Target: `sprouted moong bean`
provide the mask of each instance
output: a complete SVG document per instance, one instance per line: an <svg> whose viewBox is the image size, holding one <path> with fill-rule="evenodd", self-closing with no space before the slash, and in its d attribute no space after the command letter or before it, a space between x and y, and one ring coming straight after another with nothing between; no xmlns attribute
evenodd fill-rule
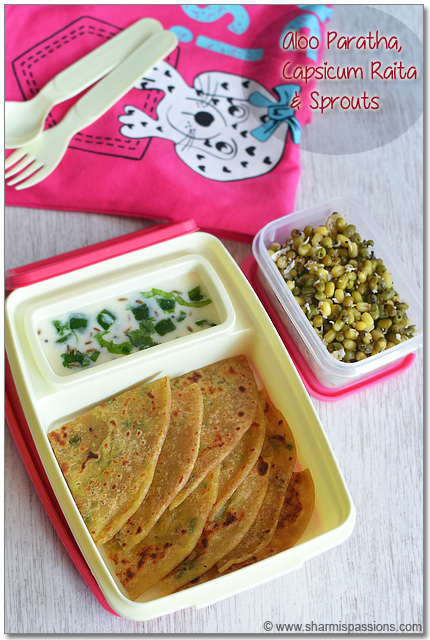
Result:
<svg viewBox="0 0 430 640"><path fill-rule="evenodd" d="M405 341L414 335L416 328L411 322L407 314L408 304L401 300L393 285L392 277L381 259L376 257L373 250L373 240L362 239L354 225L348 224L344 217L337 212L328 217L325 225L315 227L307 226L302 230L294 229L284 245L275 242L269 249L269 253L296 300L330 353L339 361L352 363L361 361Z"/></svg>

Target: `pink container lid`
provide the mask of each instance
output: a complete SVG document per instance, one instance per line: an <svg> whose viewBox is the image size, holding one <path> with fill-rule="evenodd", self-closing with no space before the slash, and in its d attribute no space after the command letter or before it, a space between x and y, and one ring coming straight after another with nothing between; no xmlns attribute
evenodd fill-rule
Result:
<svg viewBox="0 0 430 640"><path fill-rule="evenodd" d="M165 223L99 243L36 262L5 272L5 290L9 291L94 264L116 256L125 254L138 249L156 244L178 236L194 232L199 229L194 220L190 219L179 223Z"/></svg>
<svg viewBox="0 0 430 640"><path fill-rule="evenodd" d="M317 399L325 401L334 401L346 397L401 373L411 366L415 358L415 354L411 354L379 371L366 377L342 387L330 388L323 386L318 380L308 365L286 329L260 282L258 278L258 265L253 255L249 255L241 264L241 268L267 312L283 342L309 394Z"/></svg>
<svg viewBox="0 0 430 640"><path fill-rule="evenodd" d="M44 470L24 415L14 383L12 374L6 356L5 361L5 416L16 445L29 475L50 519L71 558L84 580L99 602L109 613L116 615L107 602L99 586L89 568L84 557L77 544L58 503L53 490Z"/></svg>
<svg viewBox="0 0 430 640"><path fill-rule="evenodd" d="M7 357L5 355L5 412L6 420L24 464L49 517L76 567L100 604L111 614L119 616L108 604L85 559L69 527L56 498L37 451L21 405ZM197 231L198 227L192 219L179 223L163 224L70 252L8 271L5 275L5 289L9 291L75 270L120 255L165 241L178 236Z"/></svg>

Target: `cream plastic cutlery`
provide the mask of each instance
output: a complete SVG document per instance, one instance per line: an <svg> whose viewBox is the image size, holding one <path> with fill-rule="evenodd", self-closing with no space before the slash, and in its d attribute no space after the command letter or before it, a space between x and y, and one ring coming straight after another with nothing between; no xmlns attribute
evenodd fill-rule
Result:
<svg viewBox="0 0 430 640"><path fill-rule="evenodd" d="M157 20L146 18L136 22L67 68L47 83L39 93L32 99L24 102L12 101L5 101L5 149L12 149L18 148L33 141L42 131L46 117L53 106L74 96L107 74L119 63L130 54L151 35L162 30L162 26Z"/></svg>
<svg viewBox="0 0 430 640"><path fill-rule="evenodd" d="M30 187L40 182L53 172L64 156L69 142L75 133L92 124L132 88L136 81L170 53L177 45L177 37L171 31L161 31L154 34L133 52L112 71L80 98L57 125L44 131L30 144L16 150L5 160L5 168L10 169L5 175L6 180L15 175L7 184L11 186L17 184L15 188L19 190Z"/></svg>

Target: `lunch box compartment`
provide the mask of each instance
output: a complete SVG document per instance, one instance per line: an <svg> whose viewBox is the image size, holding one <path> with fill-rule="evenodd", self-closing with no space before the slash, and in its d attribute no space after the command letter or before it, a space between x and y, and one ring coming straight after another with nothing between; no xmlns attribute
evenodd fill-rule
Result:
<svg viewBox="0 0 430 640"><path fill-rule="evenodd" d="M201 607L277 577L301 566L304 561L344 541L352 532L355 521L354 506L332 450L311 401L287 352L260 302L237 265L219 240L208 234L195 232L122 255L30 285L11 294L6 304L6 341L7 353L22 408L44 470L80 552L98 584L91 587L101 602L105 599L107 609L129 619L147 620L191 606ZM168 376L174 378L187 372L238 354L247 355L259 385L266 388L274 403L284 415L295 437L298 455L297 468L310 468L315 485L316 505L311 521L302 539L295 547L244 569L177 593L162 597L144 595L141 603L130 600L105 561L104 552L96 547L75 504L48 440L47 433L104 401L147 380ZM102 303L108 292L132 291L143 278L147 289L167 286L170 277L180 281L180 274L196 270L204 285L205 293L215 302L220 321L219 325L68 376L56 376L45 360L43 365L35 328L41 318L52 318L61 307L61 296L67 291L67 311L76 309L89 298ZM159 256L169 256L168 262Z"/></svg>
<svg viewBox="0 0 430 640"><path fill-rule="evenodd" d="M57 278L55 284L46 281L35 286L35 291L31 299L20 290L16 292L17 301L8 301L8 304L16 304L15 315L17 328L26 334L26 352L40 369L40 373L53 384L69 383L77 376L83 375L89 378L99 375L100 367L104 372L122 357L79 370L71 371L63 366L58 352L54 367L49 361L37 332L38 327L61 317L78 312L85 313L88 309L96 306L101 310L110 304L115 298L157 288L171 291L177 289L185 279L194 286L201 285L203 291L212 301L211 311L217 326L205 328L194 333L176 338L173 342L177 340L189 342L200 337L201 333L208 331L216 334L223 331L234 322L234 311L223 286L219 278L207 260L202 256L190 256L161 263L157 269L155 265L148 266L138 260L127 269L121 269L119 274L113 269L104 271L99 264L90 269L87 277L78 284L70 282L70 274ZM167 340L150 349L162 349L174 340ZM139 358L147 350L126 355L127 358Z"/></svg>

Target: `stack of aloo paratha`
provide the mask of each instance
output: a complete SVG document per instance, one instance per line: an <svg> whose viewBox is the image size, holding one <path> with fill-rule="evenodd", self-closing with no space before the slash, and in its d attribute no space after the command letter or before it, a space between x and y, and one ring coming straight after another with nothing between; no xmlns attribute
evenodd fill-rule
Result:
<svg viewBox="0 0 430 640"><path fill-rule="evenodd" d="M293 436L284 418L271 402L266 391L258 391L251 368L245 356L235 356L172 380L165 378L121 394L49 434L50 442L77 506L95 543L102 546L118 578L131 599L136 599L156 584L163 594L168 594L232 571L293 546L306 529L314 508L314 488L309 470L294 473L296 450Z"/></svg>

